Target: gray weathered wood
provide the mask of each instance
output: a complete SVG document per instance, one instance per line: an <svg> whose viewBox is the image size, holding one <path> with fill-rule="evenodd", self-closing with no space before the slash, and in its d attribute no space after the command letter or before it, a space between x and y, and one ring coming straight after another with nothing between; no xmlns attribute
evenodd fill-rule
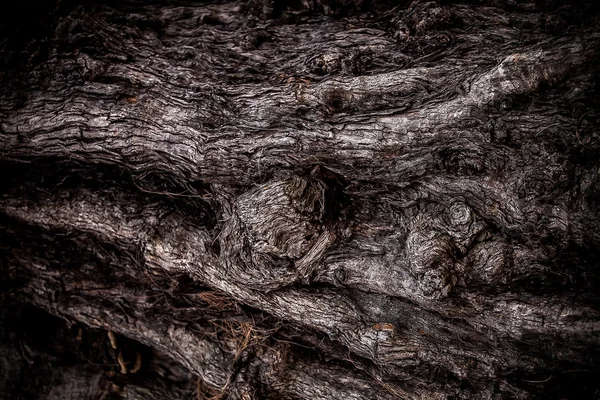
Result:
<svg viewBox="0 0 600 400"><path fill-rule="evenodd" d="M0 74L0 248L5 310L39 308L99 337L108 330L133 349L127 359L121 348L109 350L109 340L73 339L64 326L56 334L66 342L103 350L104 367L78 356L79 370L34 340L3 340L0 353L16 362L3 364L3 376L27 375L26 353L37 354L37 362L65 372L39 381L39 394L70 392L64 398L92 398L108 391L118 398L163 398L217 395L237 399L271 398L344 399L549 398L597 396L600 320L598 259L600 255L598 66L600 59L600 21L594 2L401 2L351 1L154 2L125 1L106 4L68 2L11 10L0 26L5 57ZM88 394L77 392L69 382L96 381ZM129 373L118 376L118 353L126 362ZM38 31L23 30L19 21L38 22ZM130 373L137 353L144 369ZM6 392L18 397L19 386L5 384ZM15 343L31 348L25 353L14 350Z"/></svg>

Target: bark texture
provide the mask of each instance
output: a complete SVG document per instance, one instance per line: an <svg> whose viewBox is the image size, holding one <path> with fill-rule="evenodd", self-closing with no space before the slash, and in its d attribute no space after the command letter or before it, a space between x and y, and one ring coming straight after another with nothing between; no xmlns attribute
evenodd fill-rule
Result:
<svg viewBox="0 0 600 400"><path fill-rule="evenodd" d="M168 2L27 2L9 6L0 21L2 60L0 75L0 356L2 398L97 399L229 398L234 399L582 399L599 397L600 327L600 163L599 106L600 19L595 1L450 1L274 0Z"/></svg>

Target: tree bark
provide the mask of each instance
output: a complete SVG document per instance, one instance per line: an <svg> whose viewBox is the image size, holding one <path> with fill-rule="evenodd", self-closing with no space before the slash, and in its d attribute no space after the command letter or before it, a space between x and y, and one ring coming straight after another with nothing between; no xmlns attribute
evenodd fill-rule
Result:
<svg viewBox="0 0 600 400"><path fill-rule="evenodd" d="M595 1L417 1L411 2L310 0L298 2L272 0L146 3L132 0L102 4L90 2L20 3L7 10L0 25L4 58L0 78L0 234L2 392L9 398L82 398L397 399L595 398L599 396L600 270L600 164L598 66L600 59L600 19Z"/></svg>

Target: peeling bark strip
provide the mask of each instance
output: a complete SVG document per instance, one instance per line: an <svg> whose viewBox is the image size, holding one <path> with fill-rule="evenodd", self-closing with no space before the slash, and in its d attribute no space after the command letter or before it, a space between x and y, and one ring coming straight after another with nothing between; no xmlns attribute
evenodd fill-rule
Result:
<svg viewBox="0 0 600 400"><path fill-rule="evenodd" d="M600 157L598 73L600 58L600 18L595 1L452 2L448 1L355 1L141 2L132 0L99 4L73 1L11 6L0 20L0 172L0 393L6 398L95 399L99 398L364 399L583 399L600 397L600 268ZM24 321L44 322L52 339L41 339ZM38 31L22 28L35 22Z"/></svg>

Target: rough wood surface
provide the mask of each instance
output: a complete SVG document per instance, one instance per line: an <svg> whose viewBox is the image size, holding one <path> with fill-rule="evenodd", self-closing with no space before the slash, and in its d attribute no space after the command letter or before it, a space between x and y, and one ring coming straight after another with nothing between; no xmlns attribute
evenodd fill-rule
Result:
<svg viewBox="0 0 600 400"><path fill-rule="evenodd" d="M600 18L594 1L304 1L252 0L248 2L26 2L7 7L0 23L2 59L0 76L0 266L2 311L0 387L6 398L174 398L405 399L594 398L599 396L600 272L600 159L598 65L600 58ZM51 339L42 339L25 321L47 325ZM21 386L35 375L31 388Z"/></svg>

